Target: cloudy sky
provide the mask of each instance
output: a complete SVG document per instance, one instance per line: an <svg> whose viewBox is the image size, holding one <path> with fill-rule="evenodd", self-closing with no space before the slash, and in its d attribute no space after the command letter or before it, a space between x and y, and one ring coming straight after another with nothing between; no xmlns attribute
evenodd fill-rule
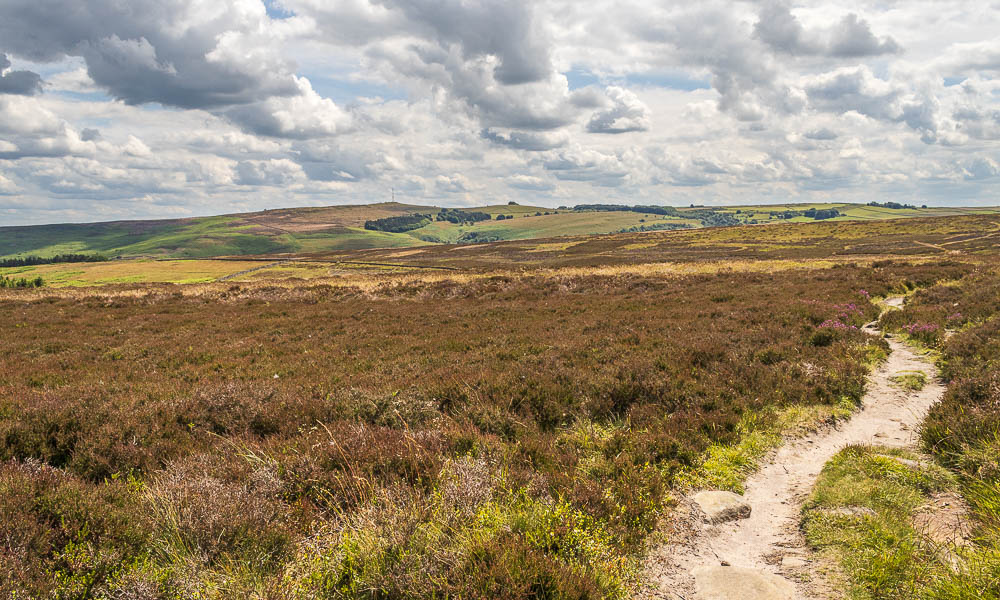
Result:
<svg viewBox="0 0 1000 600"><path fill-rule="evenodd" d="M548 206L592 202L660 204L894 200L939 205L1000 205L1000 2L928 0L788 2L706 2L431 0L5 0L0 3L0 225L198 215L279 207L384 201L395 187L397 201L463 207L512 200Z"/></svg>

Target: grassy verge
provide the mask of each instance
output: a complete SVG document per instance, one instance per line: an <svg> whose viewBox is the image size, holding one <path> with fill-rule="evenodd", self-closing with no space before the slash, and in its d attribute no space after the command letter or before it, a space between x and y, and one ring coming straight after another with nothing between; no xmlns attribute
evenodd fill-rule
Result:
<svg viewBox="0 0 1000 600"><path fill-rule="evenodd" d="M758 469L762 460L773 450L780 446L785 437L803 434L821 425L850 417L858 405L859 398L843 397L839 402L827 405L795 406L779 409L772 407L759 412L745 414L738 427L738 441L731 444L713 444L706 450L697 466L680 472L676 478L678 489L721 489L743 494L745 479Z"/></svg>
<svg viewBox="0 0 1000 600"><path fill-rule="evenodd" d="M956 481L947 471L935 465L919 463L914 455L902 451L870 446L850 446L841 451L825 465L812 496L804 508L804 527L808 542L841 566L850 583L848 596L853 599L890 599L907 600L924 596L933 581L948 577L951 572L948 549L940 547L921 533L913 523L917 509L928 502L932 494L956 488Z"/></svg>

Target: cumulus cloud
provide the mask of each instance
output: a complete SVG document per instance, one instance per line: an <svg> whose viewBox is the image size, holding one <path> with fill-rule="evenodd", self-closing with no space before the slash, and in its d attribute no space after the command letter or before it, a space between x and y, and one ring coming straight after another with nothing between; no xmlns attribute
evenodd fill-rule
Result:
<svg viewBox="0 0 1000 600"><path fill-rule="evenodd" d="M607 87L607 95L612 104L611 108L594 113L587 125L587 130L592 133L605 133L614 134L648 130L650 126L649 109L634 93L617 86Z"/></svg>
<svg viewBox="0 0 1000 600"><path fill-rule="evenodd" d="M943 55L934 61L934 65L947 76L964 75L982 72L993 74L1000 74L1000 42L994 40L978 42L965 42L952 45Z"/></svg>
<svg viewBox="0 0 1000 600"><path fill-rule="evenodd" d="M299 92L295 96L273 97L262 102L239 106L226 110L224 115L250 132L267 136L301 139L332 136L351 129L351 116L327 98L322 97L314 91L309 81L305 78L293 77Z"/></svg>
<svg viewBox="0 0 1000 600"><path fill-rule="evenodd" d="M484 57L496 57L492 73L498 82L505 85L520 84L542 81L548 78L552 70L548 47L542 29L534 22L531 4L516 2L470 2L459 0L398 0L387 4L403 10L407 22L427 31L443 45L455 44L460 47L463 58L474 60Z"/></svg>
<svg viewBox="0 0 1000 600"><path fill-rule="evenodd" d="M112 0L98 0L71 6L57 0L9 0L0 4L0 38L8 51L35 61L49 62L68 56L80 56L85 60L90 77L116 97L133 104L153 102L185 108L205 108L261 100L276 95L296 94L290 62L274 52L267 33L267 18L262 4L248 1L219 3L190 0L138 0L129 4L129 10L121 10L121 4Z"/></svg>
<svg viewBox="0 0 1000 600"><path fill-rule="evenodd" d="M256 0L218 3L201 0L136 0L124 12L114 0L94 0L74 9L54 0L13 0L0 4L0 39L9 52L38 61L55 61L67 56L83 58L89 78L95 85L128 104L155 103L185 109L208 109L233 118L239 124L264 135L298 137L329 134L341 127L342 113L327 99L318 98L306 79L295 76L295 63L281 52L281 43L292 27L275 25L267 15L264 5ZM17 84L23 88L32 73L18 72Z"/></svg>
<svg viewBox="0 0 1000 600"><path fill-rule="evenodd" d="M918 90L906 90L900 83L877 78L867 66L840 69L811 78L805 84L805 92L812 106L819 110L839 114L853 111L873 119L895 123L902 123L921 134L921 139L926 143L938 142L938 135L941 125L940 104L937 99Z"/></svg>
<svg viewBox="0 0 1000 600"><path fill-rule="evenodd" d="M41 77L36 73L24 70L10 70L11 63L6 54L0 54L0 94L34 95L41 92Z"/></svg>
<svg viewBox="0 0 1000 600"><path fill-rule="evenodd" d="M889 120L894 119L898 112L896 105L897 101L902 94L902 90L886 81L876 78L867 66L842 68L807 80L805 91L812 105L821 110L838 113L853 111L876 119Z"/></svg>
<svg viewBox="0 0 1000 600"><path fill-rule="evenodd" d="M270 160L252 160L239 162L236 168L236 172L238 176L237 182L244 185L286 185L306 178L301 166L289 159L272 159Z"/></svg>
<svg viewBox="0 0 1000 600"><path fill-rule="evenodd" d="M983 10L972 16L961 2L879 4L766 1L741 3L712 0L696 3L595 0L585 6L554 0L279 0L266 6L262 0L134 0L125 12L117 0L68 3L51 0L10 0L0 3L0 167L4 217L27 220L201 214L288 205L384 200L392 187L402 201L429 204L504 202L519 194L539 203L599 202L693 203L838 198L867 200L870 195L942 201L952 196L987 201L1000 155L1000 45L994 40L1000 14Z"/></svg>
<svg viewBox="0 0 1000 600"><path fill-rule="evenodd" d="M501 146L506 146L517 150L536 151L550 150L565 145L569 137L564 133L552 134L518 131L499 132L489 129L484 129L480 132L482 138Z"/></svg>
<svg viewBox="0 0 1000 600"><path fill-rule="evenodd" d="M0 195L12 195L20 191L19 187L11 180L4 175L0 173Z"/></svg>
<svg viewBox="0 0 1000 600"><path fill-rule="evenodd" d="M491 78L503 85L515 85L546 80L552 72L549 43L545 32L536 19L532 4L523 2L501 2L493 0L349 0L345 2L331 3L314 0L286 0L285 4L293 11L308 14L319 21L323 39L343 44L362 44L395 38L431 40L438 49L454 49L459 63L488 61Z"/></svg>
<svg viewBox="0 0 1000 600"><path fill-rule="evenodd" d="M804 135L807 139L822 141L836 140L839 137L837 133L829 128L824 127L822 128L814 129L806 132Z"/></svg>
<svg viewBox="0 0 1000 600"><path fill-rule="evenodd" d="M67 156L73 154L91 155L97 151L94 143L83 139L76 130L49 110L40 105L32 98L14 95L0 95L0 139L5 143L0 146L0 159L12 160L30 156Z"/></svg>
<svg viewBox="0 0 1000 600"><path fill-rule="evenodd" d="M449 194L464 193L472 191L475 187L466 176L459 174L452 174L450 175L439 175L435 180L435 186L438 191Z"/></svg>
<svg viewBox="0 0 1000 600"><path fill-rule="evenodd" d="M833 56L838 57L853 58L875 56L900 52L902 48L890 37L879 39L874 35L868 23L852 13L844 17L842 21L832 29L829 44L829 53Z"/></svg>
<svg viewBox="0 0 1000 600"><path fill-rule="evenodd" d="M847 14L836 24L826 29L806 30L792 13L789 5L783 2L771 2L764 6L754 27L754 36L776 51L792 55L821 55L839 58L854 58L871 57L900 52L901 48L892 37L877 38L866 21L853 13Z"/></svg>
<svg viewBox="0 0 1000 600"><path fill-rule="evenodd" d="M512 176L507 179L507 185L513 188L522 190L539 191L550 191L556 188L551 182L539 177L520 174Z"/></svg>
<svg viewBox="0 0 1000 600"><path fill-rule="evenodd" d="M588 182L598 185L609 187L615 187L623 185L625 177L629 175L629 170L620 156L581 148L572 148L567 150L555 153L543 162L544 169L551 172L558 179L568 181Z"/></svg>
<svg viewBox="0 0 1000 600"><path fill-rule="evenodd" d="M1000 166L994 161L987 157L977 157L967 162L963 168L963 174L966 179L973 180L979 180L997 177L1000 173Z"/></svg>

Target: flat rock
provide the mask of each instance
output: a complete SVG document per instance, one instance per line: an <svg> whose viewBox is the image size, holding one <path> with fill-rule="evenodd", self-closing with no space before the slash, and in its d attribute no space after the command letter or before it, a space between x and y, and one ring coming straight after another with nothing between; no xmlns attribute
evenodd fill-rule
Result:
<svg viewBox="0 0 1000 600"><path fill-rule="evenodd" d="M826 515L848 517L876 517L877 513L873 509L861 506L844 506L846 507L825 508L819 510Z"/></svg>
<svg viewBox="0 0 1000 600"><path fill-rule="evenodd" d="M917 460L909 459L897 456L890 456L888 457L907 467L914 469L924 469L929 467L932 463L926 460Z"/></svg>
<svg viewBox="0 0 1000 600"><path fill-rule="evenodd" d="M713 566L696 568L692 572L695 578L696 596L699 600L792 600L795 596L795 587L791 582L779 576L754 569L733 567Z"/></svg>
<svg viewBox="0 0 1000 600"><path fill-rule="evenodd" d="M744 500L742 496L726 491L713 490L699 492L693 496L693 500L705 515L708 521L712 523L718 523L746 518L750 516L752 510L751 505Z"/></svg>
<svg viewBox="0 0 1000 600"><path fill-rule="evenodd" d="M781 562L781 566L787 568L794 568L806 566L808 563L808 561L802 557L787 555L782 558Z"/></svg>

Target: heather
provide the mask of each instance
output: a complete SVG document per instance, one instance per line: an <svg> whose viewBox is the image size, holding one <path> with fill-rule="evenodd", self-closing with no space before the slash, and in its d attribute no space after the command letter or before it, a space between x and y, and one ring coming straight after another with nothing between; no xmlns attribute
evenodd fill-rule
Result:
<svg viewBox="0 0 1000 600"><path fill-rule="evenodd" d="M13 296L0 303L0 319L9 333L0 353L0 525L5 531L3 591L38 597L123 597L124 589L148 598L243 595L255 597L611 597L628 595L645 542L670 504L677 475L697 470L709 448L738 443L756 417L787 407L832 407L861 398L868 362L881 344L858 328L879 313L868 297L958 277L969 269L961 264L886 265L663 277L635 275L496 275L458 281L387 283L368 289L305 284L289 287L218 285L189 296L158 285L132 298L82 292L69 296Z"/></svg>

